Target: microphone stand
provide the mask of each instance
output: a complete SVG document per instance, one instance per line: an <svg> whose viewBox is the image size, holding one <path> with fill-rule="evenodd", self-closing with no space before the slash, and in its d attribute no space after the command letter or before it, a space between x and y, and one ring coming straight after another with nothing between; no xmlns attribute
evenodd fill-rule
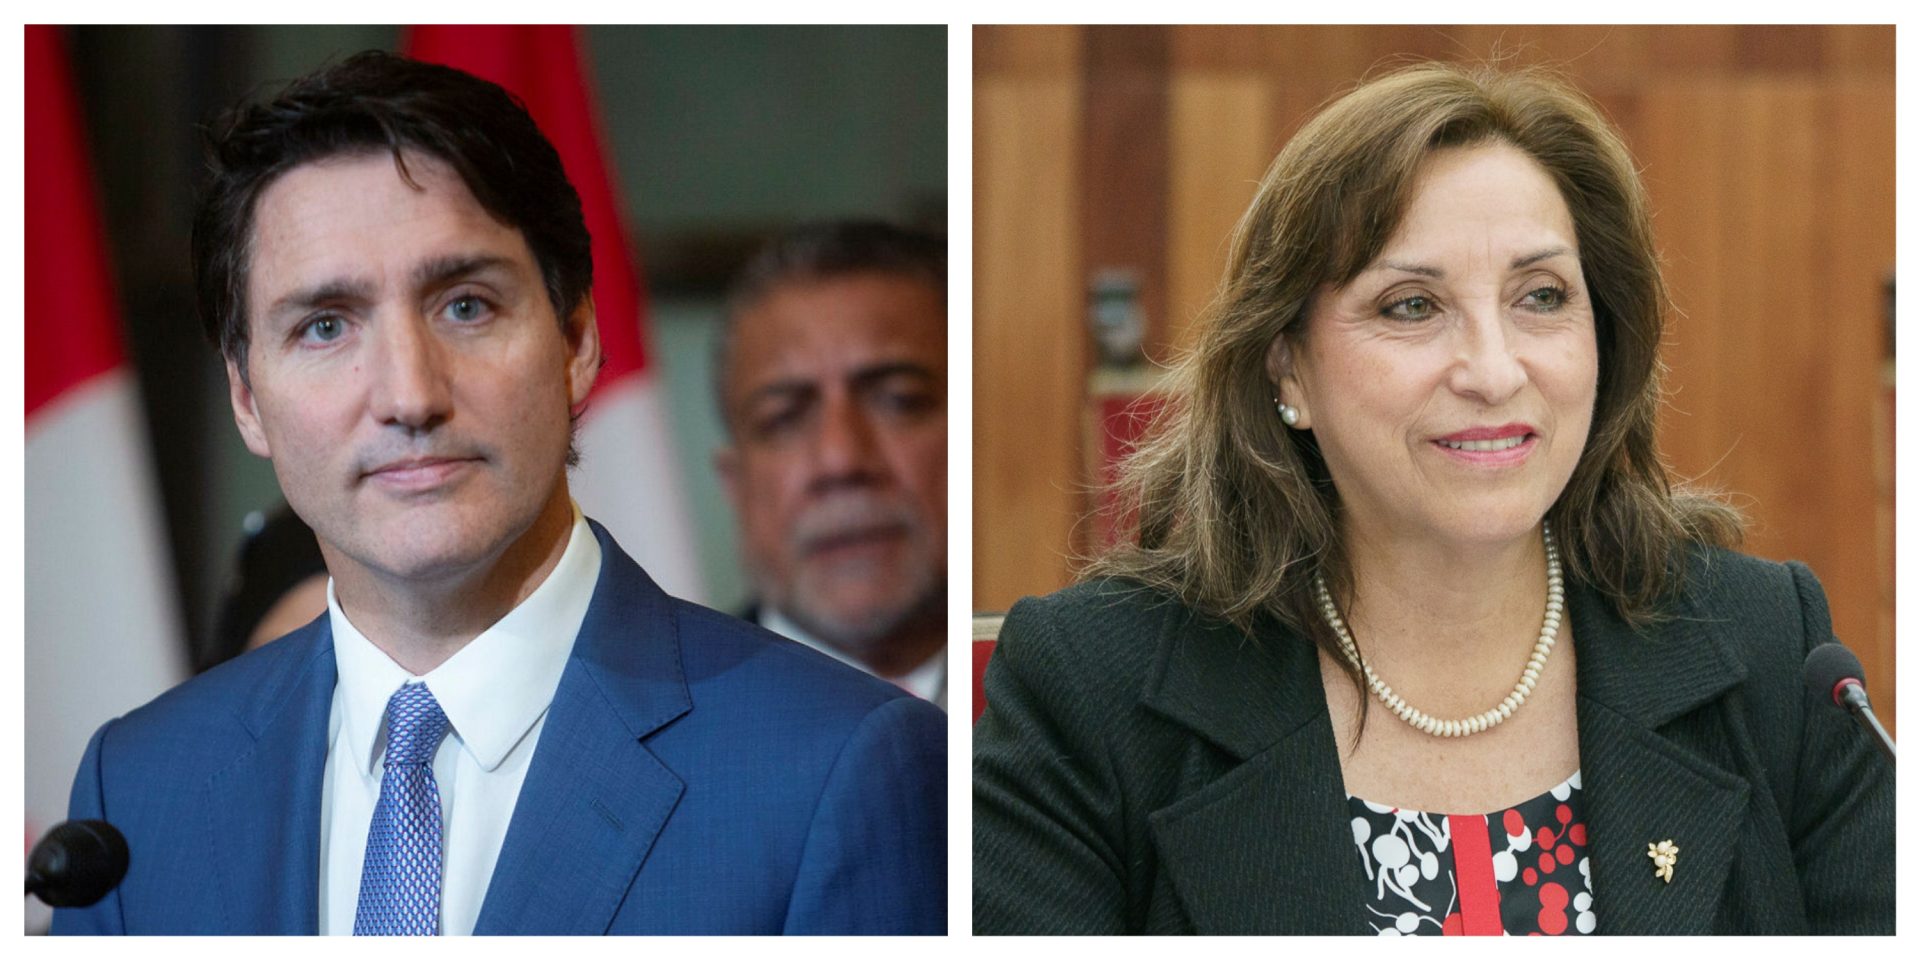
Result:
<svg viewBox="0 0 1920 960"><path fill-rule="evenodd" d="M1895 744L1872 710L1863 686L1858 681L1844 682L1837 699L1858 722L1872 733L1874 741L1891 765L1895 762Z"/></svg>

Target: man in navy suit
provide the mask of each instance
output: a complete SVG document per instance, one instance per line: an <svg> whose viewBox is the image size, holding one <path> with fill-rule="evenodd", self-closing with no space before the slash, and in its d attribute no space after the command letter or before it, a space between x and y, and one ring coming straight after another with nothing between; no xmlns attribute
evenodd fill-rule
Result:
<svg viewBox="0 0 1920 960"><path fill-rule="evenodd" d="M945 719L938 709L803 647L663 593L569 498L570 419L585 401L601 361L592 305L590 244L577 198L552 147L504 90L455 70L366 53L297 81L271 102L240 109L213 137L214 180L196 221L193 252L203 320L225 355L236 422L250 450L270 459L290 505L315 531L331 577L327 614L296 633L194 679L95 733L73 786L72 816L110 820L128 837L132 864L121 886L94 907L56 912L54 933L942 933L945 929Z"/></svg>

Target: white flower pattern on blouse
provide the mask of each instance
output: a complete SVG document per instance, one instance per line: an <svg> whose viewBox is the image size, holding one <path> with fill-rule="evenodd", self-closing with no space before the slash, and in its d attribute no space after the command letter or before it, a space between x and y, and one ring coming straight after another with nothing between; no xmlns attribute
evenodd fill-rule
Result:
<svg viewBox="0 0 1920 960"><path fill-rule="evenodd" d="M1596 929L1585 823L1579 812L1580 774L1576 773L1545 793L1507 809L1484 815L1449 815L1399 809L1348 796L1353 838L1369 883L1368 921L1379 935L1502 933L1513 935L1591 934ZM1479 862L1462 865L1455 858L1476 855Z"/></svg>

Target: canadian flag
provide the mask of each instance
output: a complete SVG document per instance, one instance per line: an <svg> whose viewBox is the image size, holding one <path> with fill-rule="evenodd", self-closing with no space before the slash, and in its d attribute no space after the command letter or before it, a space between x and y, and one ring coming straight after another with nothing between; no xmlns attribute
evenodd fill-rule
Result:
<svg viewBox="0 0 1920 960"><path fill-rule="evenodd" d="M121 328L77 104L58 27L29 25L25 34L25 386L26 830L28 843L64 817L72 780L90 735L101 723L143 704L185 677L187 657L154 474L148 459L147 427L121 343ZM44 925L44 910L34 903L27 918L29 929Z"/></svg>
<svg viewBox="0 0 1920 960"><path fill-rule="evenodd" d="M580 427L581 464L570 477L570 489L586 514L604 524L625 549L670 594L697 601L705 599L690 513L680 488L664 395L649 352L645 303L622 225L621 209L607 166L586 68L574 28L563 26L431 26L412 27L406 44L408 56L454 67L499 84L518 97L559 153L581 200L592 243L595 304L605 361Z"/></svg>

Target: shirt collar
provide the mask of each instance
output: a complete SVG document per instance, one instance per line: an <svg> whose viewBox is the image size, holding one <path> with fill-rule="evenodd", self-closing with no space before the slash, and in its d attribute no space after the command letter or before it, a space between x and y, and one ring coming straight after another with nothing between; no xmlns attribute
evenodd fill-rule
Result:
<svg viewBox="0 0 1920 960"><path fill-rule="evenodd" d="M834 647L815 638L778 609L770 605L762 605L759 617L762 627L812 648L848 665L872 674L867 667ZM898 679L884 678L923 700L933 701L938 697L945 675L946 661L944 648Z"/></svg>
<svg viewBox="0 0 1920 960"><path fill-rule="evenodd" d="M452 735L484 771L493 771L547 710L590 604L601 564L601 547L575 503L569 541L558 563L532 594L427 675L416 677L397 664L351 624L336 599L331 578L328 585L328 612L334 638L339 694L343 701L342 734L358 768L370 777L378 770L385 743L383 722L388 700L404 683L424 681L448 718Z"/></svg>

